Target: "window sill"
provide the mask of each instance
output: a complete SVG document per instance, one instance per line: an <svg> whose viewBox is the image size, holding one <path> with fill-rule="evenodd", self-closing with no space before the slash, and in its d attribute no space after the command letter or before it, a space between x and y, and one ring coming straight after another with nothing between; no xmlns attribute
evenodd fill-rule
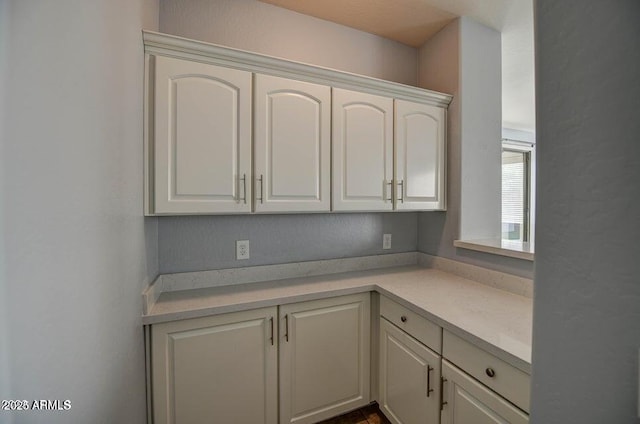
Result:
<svg viewBox="0 0 640 424"><path fill-rule="evenodd" d="M454 246L460 248L509 257L532 261L534 260L534 243L503 240L499 239L486 239L484 240L454 240Z"/></svg>

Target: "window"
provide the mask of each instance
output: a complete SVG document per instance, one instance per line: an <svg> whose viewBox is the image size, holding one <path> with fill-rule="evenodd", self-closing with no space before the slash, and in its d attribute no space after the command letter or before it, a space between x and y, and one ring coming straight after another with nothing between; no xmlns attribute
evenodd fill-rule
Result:
<svg viewBox="0 0 640 424"><path fill-rule="evenodd" d="M502 145L502 239L511 241L530 242L533 229L533 219L532 196L534 184L533 177L533 161L535 157L535 144L504 139Z"/></svg>

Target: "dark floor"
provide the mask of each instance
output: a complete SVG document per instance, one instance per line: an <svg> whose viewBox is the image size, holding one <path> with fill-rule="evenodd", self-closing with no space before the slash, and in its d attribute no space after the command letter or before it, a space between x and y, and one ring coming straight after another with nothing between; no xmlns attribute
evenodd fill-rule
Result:
<svg viewBox="0 0 640 424"><path fill-rule="evenodd" d="M317 424L391 424L390 422L380 411L377 403L373 403L373 404L340 416L322 422Z"/></svg>

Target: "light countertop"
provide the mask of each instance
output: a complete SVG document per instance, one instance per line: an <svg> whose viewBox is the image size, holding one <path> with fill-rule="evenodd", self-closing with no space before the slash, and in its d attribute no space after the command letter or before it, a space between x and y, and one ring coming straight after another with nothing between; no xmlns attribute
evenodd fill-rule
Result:
<svg viewBox="0 0 640 424"><path fill-rule="evenodd" d="M169 321L192 318L363 292L374 291L386 296L525 372L530 373L531 363L532 302L530 298L499 289L437 269L410 265L389 268L293 278L243 284L162 292L143 317L143 324L147 325Z"/></svg>

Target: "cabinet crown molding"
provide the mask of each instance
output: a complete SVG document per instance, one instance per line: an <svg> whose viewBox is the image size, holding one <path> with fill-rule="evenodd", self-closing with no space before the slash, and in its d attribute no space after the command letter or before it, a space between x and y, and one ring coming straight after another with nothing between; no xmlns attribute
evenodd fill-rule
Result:
<svg viewBox="0 0 640 424"><path fill-rule="evenodd" d="M447 108L452 99L451 95L434 91L332 69L297 62L190 39L161 33L142 30L145 53L198 61L221 66L327 85L334 87L356 90L390 97Z"/></svg>

